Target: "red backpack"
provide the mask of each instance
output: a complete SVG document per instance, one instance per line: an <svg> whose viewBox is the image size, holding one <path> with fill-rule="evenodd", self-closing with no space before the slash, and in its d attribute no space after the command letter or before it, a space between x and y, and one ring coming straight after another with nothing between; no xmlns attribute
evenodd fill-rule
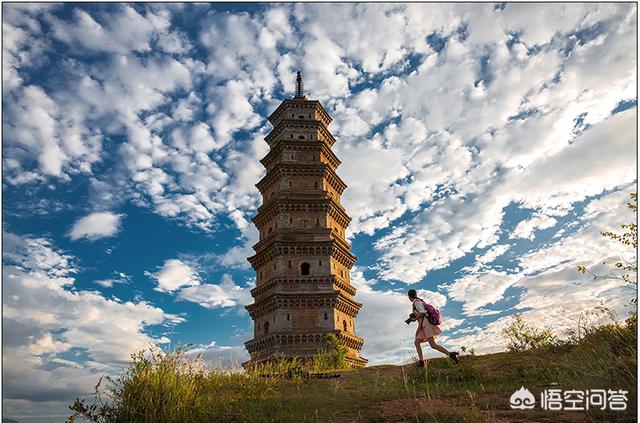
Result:
<svg viewBox="0 0 640 423"><path fill-rule="evenodd" d="M428 304L423 300L419 298L417 298L423 305L425 308L427 312L427 319L430 323L434 325L438 325L442 323L442 318L440 313L439 310L432 306L433 305Z"/></svg>

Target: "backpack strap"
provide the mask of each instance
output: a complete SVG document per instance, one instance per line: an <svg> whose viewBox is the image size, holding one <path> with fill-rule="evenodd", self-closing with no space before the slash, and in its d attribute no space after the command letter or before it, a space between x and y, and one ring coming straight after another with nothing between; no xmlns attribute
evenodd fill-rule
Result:
<svg viewBox="0 0 640 423"><path fill-rule="evenodd" d="M419 324L421 327L424 320L426 317L427 309L426 304L422 299L418 298L417 298L412 302L412 306L413 310L416 314L417 316L418 312L418 311L415 305L415 301L420 301L424 307L425 309L425 314L423 315L419 318Z"/></svg>

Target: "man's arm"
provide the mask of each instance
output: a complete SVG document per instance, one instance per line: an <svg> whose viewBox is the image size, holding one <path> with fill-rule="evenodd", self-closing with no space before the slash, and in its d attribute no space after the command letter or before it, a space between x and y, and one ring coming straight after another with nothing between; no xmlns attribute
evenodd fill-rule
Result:
<svg viewBox="0 0 640 423"><path fill-rule="evenodd" d="M424 316L426 316L427 312L426 308L424 306L421 301L416 301L418 300L414 301L414 306L418 314L417 318Z"/></svg>

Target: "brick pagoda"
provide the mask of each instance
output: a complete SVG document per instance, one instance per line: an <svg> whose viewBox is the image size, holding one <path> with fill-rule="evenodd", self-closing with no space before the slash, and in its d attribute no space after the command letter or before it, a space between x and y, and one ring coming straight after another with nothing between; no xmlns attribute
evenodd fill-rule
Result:
<svg viewBox="0 0 640 423"><path fill-rule="evenodd" d="M345 229L351 220L339 200L347 184L335 173L341 162L331 150L335 140L327 128L332 119L317 100L308 100L304 95L301 75L298 71L295 98L284 100L268 119L274 128L265 139L271 150L261 161L268 173L256 185L264 199L253 221L259 231L259 242L254 246L255 254L247 259L257 273L256 286L251 292L255 303L245 306L254 322L254 338L244 344L252 357L249 363L257 363L277 356L302 357L313 355L324 346L324 337L333 332L348 348L347 360L351 366L362 367L368 361L358 356L364 341L355 334L355 319L361 305L353 300L356 290L350 285L349 270L357 259L350 251L350 245L345 239Z"/></svg>

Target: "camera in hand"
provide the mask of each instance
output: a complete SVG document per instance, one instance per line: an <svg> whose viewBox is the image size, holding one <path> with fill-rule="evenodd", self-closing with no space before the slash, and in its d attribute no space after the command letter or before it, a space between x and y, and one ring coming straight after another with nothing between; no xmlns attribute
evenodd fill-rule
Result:
<svg viewBox="0 0 640 423"><path fill-rule="evenodd" d="M411 322L416 320L416 315L413 313L412 312L409 316L409 318L405 320L406 325L407 324L410 324Z"/></svg>

